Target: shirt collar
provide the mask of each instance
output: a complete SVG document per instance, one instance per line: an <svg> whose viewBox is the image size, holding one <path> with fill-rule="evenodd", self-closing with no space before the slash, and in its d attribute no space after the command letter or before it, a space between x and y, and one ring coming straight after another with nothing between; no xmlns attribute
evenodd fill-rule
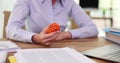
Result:
<svg viewBox="0 0 120 63"><path fill-rule="evenodd" d="M65 6L65 0L57 0L60 1L61 5L64 6ZM41 0L41 3L44 3L45 0Z"/></svg>

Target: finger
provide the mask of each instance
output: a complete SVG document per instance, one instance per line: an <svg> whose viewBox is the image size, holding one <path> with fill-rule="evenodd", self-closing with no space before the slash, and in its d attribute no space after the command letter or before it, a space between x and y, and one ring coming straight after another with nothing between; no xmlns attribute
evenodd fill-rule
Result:
<svg viewBox="0 0 120 63"><path fill-rule="evenodd" d="M46 43L38 43L45 46L49 46L53 43L48 43L50 42Z"/></svg>
<svg viewBox="0 0 120 63"><path fill-rule="evenodd" d="M52 44L52 42L48 42L44 44L44 45L48 46Z"/></svg>
<svg viewBox="0 0 120 63"><path fill-rule="evenodd" d="M41 33L44 34L45 34L48 27L47 25L47 27L43 29L40 33L41 35Z"/></svg>
<svg viewBox="0 0 120 63"><path fill-rule="evenodd" d="M43 28L43 33L45 34L47 29L49 28L47 26L44 30Z"/></svg>
<svg viewBox="0 0 120 63"><path fill-rule="evenodd" d="M41 42L42 45L48 46L52 44L54 42L49 41L51 42Z"/></svg>
<svg viewBox="0 0 120 63"><path fill-rule="evenodd" d="M49 45L50 45L54 42L56 37L58 36L56 34L54 37L44 40L43 44L48 46Z"/></svg>
<svg viewBox="0 0 120 63"><path fill-rule="evenodd" d="M45 34L43 38L43 39L47 39L52 37L56 35L57 35L58 32L52 32L54 33Z"/></svg>
<svg viewBox="0 0 120 63"><path fill-rule="evenodd" d="M57 36L58 35L53 35L55 36L45 39L44 40L45 43L55 40L55 39Z"/></svg>
<svg viewBox="0 0 120 63"><path fill-rule="evenodd" d="M50 42L56 39L54 37L52 38L44 40L46 39L42 40L44 41L39 42L40 44L45 45L50 45L54 42Z"/></svg>

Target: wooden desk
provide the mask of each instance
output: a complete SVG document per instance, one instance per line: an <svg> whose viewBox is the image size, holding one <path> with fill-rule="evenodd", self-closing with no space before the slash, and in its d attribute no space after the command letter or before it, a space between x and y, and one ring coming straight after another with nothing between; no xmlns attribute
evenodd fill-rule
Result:
<svg viewBox="0 0 120 63"><path fill-rule="evenodd" d="M88 39L81 39L67 40L58 41L53 44L50 46L44 46L36 44L23 43L19 42L14 42L23 49L30 48L54 48L67 47L73 48L80 52L83 51L94 48L107 45L112 43L102 38L90 38ZM107 61L106 61L94 58L90 58L92 59L99 63L112 63ZM10 56L14 54L15 53L9 53L8 56ZM10 63L8 61L7 59L7 63Z"/></svg>

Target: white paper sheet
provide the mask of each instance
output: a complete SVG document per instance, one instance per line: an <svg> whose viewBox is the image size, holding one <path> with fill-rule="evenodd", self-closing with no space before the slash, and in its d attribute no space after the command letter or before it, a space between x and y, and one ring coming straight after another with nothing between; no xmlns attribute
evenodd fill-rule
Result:
<svg viewBox="0 0 120 63"><path fill-rule="evenodd" d="M10 41L0 41L0 51L13 52L14 52L18 49L20 49L20 47L19 47L14 43Z"/></svg>
<svg viewBox="0 0 120 63"><path fill-rule="evenodd" d="M6 61L7 56L7 52L2 51L1 53L0 51L0 63L5 63Z"/></svg>
<svg viewBox="0 0 120 63"><path fill-rule="evenodd" d="M56 48L42 49L28 49L18 50L16 54L15 53L16 60L17 58L17 63L97 63L95 62L82 54L73 49L66 47L64 48Z"/></svg>

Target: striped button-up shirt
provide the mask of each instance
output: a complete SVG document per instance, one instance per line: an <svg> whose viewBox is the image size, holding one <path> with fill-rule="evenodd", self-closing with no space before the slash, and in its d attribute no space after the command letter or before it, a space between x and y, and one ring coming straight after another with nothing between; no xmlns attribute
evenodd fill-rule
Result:
<svg viewBox="0 0 120 63"><path fill-rule="evenodd" d="M61 28L61 32L64 31L67 26L68 21L70 18L74 19L74 20L76 23L80 28L75 29L73 30L69 30L70 33L71 31L72 37L73 38L85 38L90 37L97 36L98 32L96 27L95 25L87 15L78 4L75 3L74 0L57 0L57 1L53 6L51 0L17 0L17 2L12 12L7 26L6 29L7 38L16 40L26 42L32 42L32 40L31 39L34 34L39 33L47 26L52 23L54 22L59 23ZM26 22L27 24L27 26L28 30L25 30L21 28L25 25Z"/></svg>

